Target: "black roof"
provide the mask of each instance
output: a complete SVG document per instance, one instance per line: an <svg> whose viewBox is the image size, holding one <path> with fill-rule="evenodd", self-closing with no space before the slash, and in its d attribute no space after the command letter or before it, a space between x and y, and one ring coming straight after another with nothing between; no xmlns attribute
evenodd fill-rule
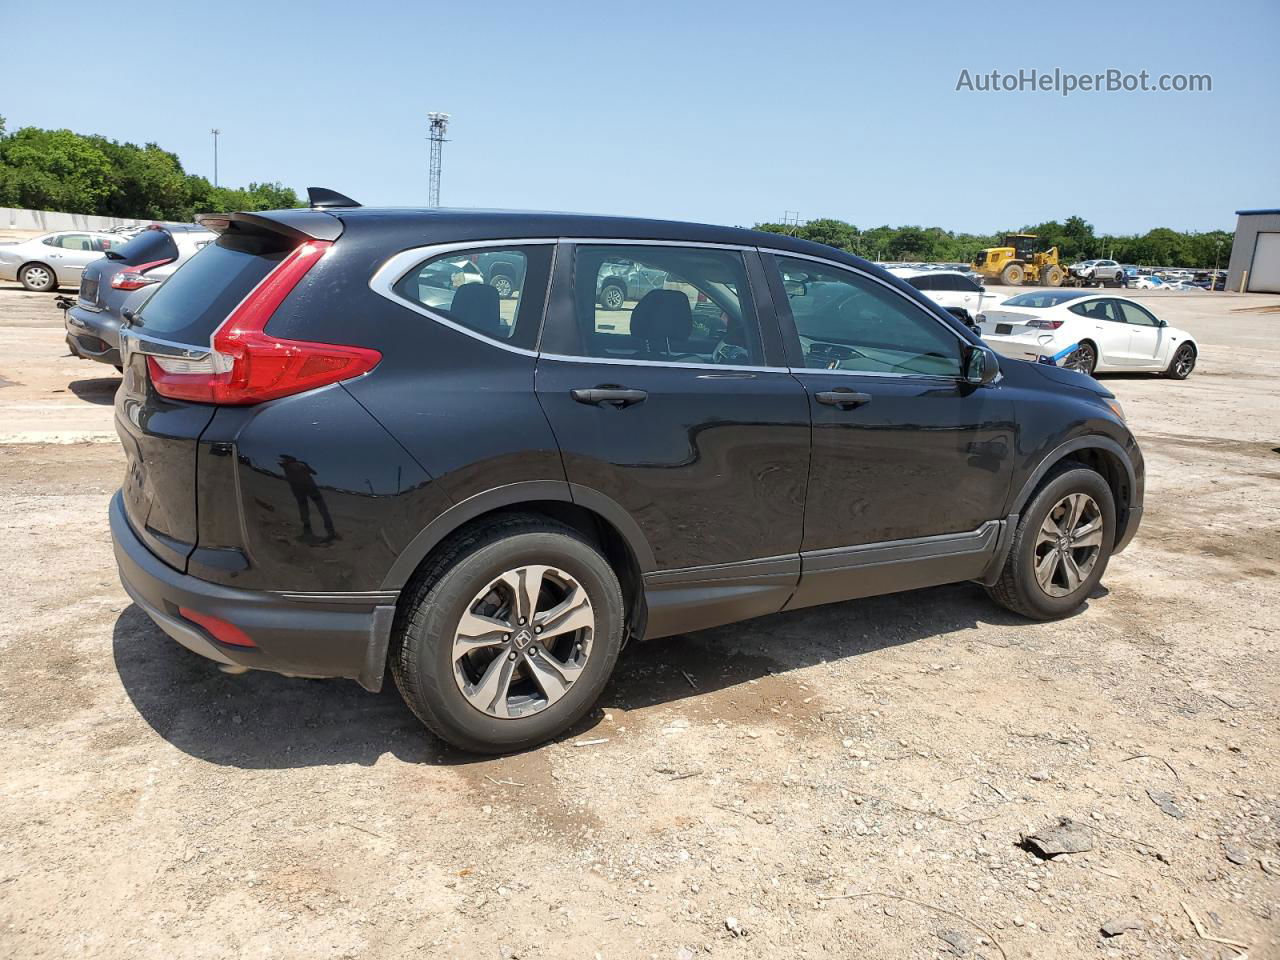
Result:
<svg viewBox="0 0 1280 960"><path fill-rule="evenodd" d="M407 242L440 243L461 241L567 237L612 239L665 240L759 246L818 256L866 268L868 262L835 248L788 236L740 228L679 221L568 213L508 210L432 208L358 207L305 208L213 215L198 219L211 229L221 231L233 220L274 227L301 238L336 239L346 227L363 232L371 228L384 230Z"/></svg>

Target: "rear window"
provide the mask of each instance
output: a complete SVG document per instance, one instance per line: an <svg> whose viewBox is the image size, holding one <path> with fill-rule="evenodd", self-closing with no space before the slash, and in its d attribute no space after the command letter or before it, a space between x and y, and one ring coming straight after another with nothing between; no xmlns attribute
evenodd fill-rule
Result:
<svg viewBox="0 0 1280 960"><path fill-rule="evenodd" d="M139 313L133 324L150 337L195 345L209 344L214 331L231 312L285 257L292 247L284 238L274 235L224 235L217 242L206 246L165 280Z"/></svg>
<svg viewBox="0 0 1280 960"><path fill-rule="evenodd" d="M1084 291L1044 291L1018 295L1004 301L1002 306L1019 307L1042 309L1054 307L1086 295Z"/></svg>
<svg viewBox="0 0 1280 960"><path fill-rule="evenodd" d="M119 261L128 266L135 266L156 261L177 259L179 253L176 244L167 231L146 229L121 245L112 245L109 255L110 259Z"/></svg>

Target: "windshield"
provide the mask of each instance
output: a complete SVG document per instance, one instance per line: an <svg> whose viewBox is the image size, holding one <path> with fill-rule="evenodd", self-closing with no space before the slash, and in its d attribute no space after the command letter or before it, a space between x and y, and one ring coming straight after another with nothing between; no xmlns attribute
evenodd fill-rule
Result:
<svg viewBox="0 0 1280 960"><path fill-rule="evenodd" d="M1022 307L1042 309L1054 307L1086 295L1082 292L1072 291L1044 291L1017 295L1003 302L1002 307Z"/></svg>

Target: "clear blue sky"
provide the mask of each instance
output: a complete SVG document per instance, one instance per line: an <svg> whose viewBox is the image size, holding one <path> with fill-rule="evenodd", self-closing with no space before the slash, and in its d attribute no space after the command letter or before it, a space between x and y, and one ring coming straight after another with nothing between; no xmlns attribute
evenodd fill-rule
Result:
<svg viewBox="0 0 1280 960"><path fill-rule="evenodd" d="M421 205L427 200L426 112L452 113L441 197L446 205L578 210L749 225L796 209L802 217L835 216L865 227L889 222L988 232L1078 213L1105 231L1231 228L1236 208L1280 205L1280 2L1019 4L988 20L973 3L891 2L557 3L238 2L34 3L1 0L0 111L10 126L62 127L171 148L189 170L212 176L211 126L221 127L220 178L225 185L274 178L296 188L327 185L368 204ZM954 90L961 70L1010 72L1032 67L1084 73L1105 70L1212 74L1212 93L967 93Z"/></svg>

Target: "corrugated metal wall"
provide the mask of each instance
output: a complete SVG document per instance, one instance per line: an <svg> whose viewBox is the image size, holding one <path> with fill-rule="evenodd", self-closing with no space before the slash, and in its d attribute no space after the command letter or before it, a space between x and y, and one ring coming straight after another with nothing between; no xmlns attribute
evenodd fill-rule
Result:
<svg viewBox="0 0 1280 960"><path fill-rule="evenodd" d="M1280 283L1269 282L1267 278L1280 276L1280 264L1271 262L1254 264L1258 233L1280 232L1280 211L1255 214L1243 214L1239 216L1228 270L1227 291L1240 291L1242 278L1245 271L1250 271L1250 279L1246 289L1255 292L1280 292ZM1259 276L1260 283L1254 284L1252 277L1259 267L1263 268ZM1274 250L1274 246L1268 245L1269 249Z"/></svg>

